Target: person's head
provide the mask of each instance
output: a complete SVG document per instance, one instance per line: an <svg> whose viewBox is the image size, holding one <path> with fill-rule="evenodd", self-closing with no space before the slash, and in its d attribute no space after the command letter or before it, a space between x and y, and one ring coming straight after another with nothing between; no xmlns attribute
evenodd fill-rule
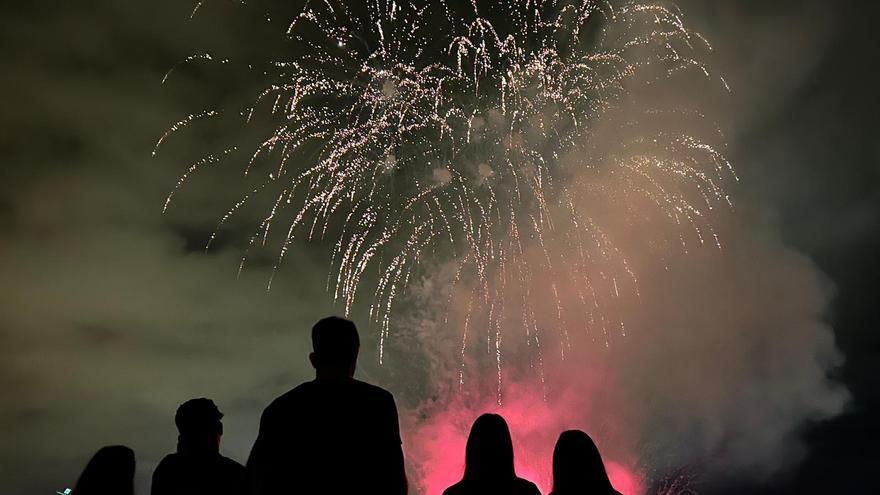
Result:
<svg viewBox="0 0 880 495"><path fill-rule="evenodd" d="M482 415L475 420L467 440L465 458L465 468L464 479L471 481L495 481L506 480L515 478L514 457L511 435L506 421L500 415L487 413Z"/></svg>
<svg viewBox="0 0 880 495"><path fill-rule="evenodd" d="M185 449L206 449L219 448L220 439L223 433L223 426L221 420L223 415L211 399L204 398L195 398L187 401L180 405L175 415L175 421L179 434L179 447Z"/></svg>
<svg viewBox="0 0 880 495"><path fill-rule="evenodd" d="M134 453L130 448L123 446L107 446L100 449L90 460L81 474L73 490L71 495L132 495L134 491L135 458Z"/></svg>
<svg viewBox="0 0 880 495"><path fill-rule="evenodd" d="M356 326L352 321L338 317L332 316L320 320L312 327L312 336L313 351L309 356L311 362L319 376L332 377L353 377L355 371L360 342Z"/></svg>
<svg viewBox="0 0 880 495"><path fill-rule="evenodd" d="M584 432L580 430L568 430L561 434L554 449L552 466L553 476L553 493L562 495L572 493L584 493L607 494L614 493L598 449L592 439Z"/></svg>

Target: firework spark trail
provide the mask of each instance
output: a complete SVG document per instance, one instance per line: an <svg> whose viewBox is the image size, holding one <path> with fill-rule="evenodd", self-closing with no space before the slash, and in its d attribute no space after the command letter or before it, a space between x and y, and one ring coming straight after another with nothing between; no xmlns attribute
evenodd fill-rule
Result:
<svg viewBox="0 0 880 495"><path fill-rule="evenodd" d="M632 87L656 86L688 70L713 80L714 76L699 56L711 48L702 36L689 30L674 8L647 3L629 3L615 7L608 2L585 0L528 0L452 2L371 0L355 3L327 0L306 3L286 26L286 35L297 47L285 60L269 60L257 71L265 86L242 113L249 123L266 99L276 126L253 153L245 168L246 175L266 160L277 160L265 182L236 203L219 222L218 228L256 193L278 187L270 213L262 220L248 245L268 243L270 228L292 210L272 277L301 231L308 240L335 236L328 287L349 313L367 274L378 273L370 314L380 327L380 361L384 359L394 308L421 262L457 263L455 286L472 290L463 320L459 385L463 385L470 326L487 320L487 350L497 367L499 399L506 308L517 307L526 340L543 375L542 342L549 327L558 329L563 356L570 341L569 326L584 326L610 345L609 321L625 333L624 321L603 309L624 291L638 295L637 275L589 205L610 205L639 217L633 205L648 203L668 225L669 236L687 250L689 236L722 246L710 222L713 209L730 203L722 184L736 176L721 151L699 137L673 129L653 130L641 123L667 113L649 106L618 122L627 138L609 147L596 131L632 105ZM528 300L528 293L546 290L555 294L556 303L546 318ZM171 135L198 120L221 114L213 109L177 121L158 141L155 152ZM183 174L177 188L199 167L227 155L210 154ZM670 112L694 118L705 127L714 128L699 111L675 109ZM232 62L203 53L181 62ZM560 299L562 290L577 294L576 303ZM200 1L192 14L207 7Z"/></svg>
<svg viewBox="0 0 880 495"><path fill-rule="evenodd" d="M200 61L215 61L216 59L209 53L203 53L199 54L195 54L188 57L182 61L176 64L166 72L161 81L164 85L167 81L178 68L189 63ZM221 64L225 64L229 62L228 58L217 61Z"/></svg>

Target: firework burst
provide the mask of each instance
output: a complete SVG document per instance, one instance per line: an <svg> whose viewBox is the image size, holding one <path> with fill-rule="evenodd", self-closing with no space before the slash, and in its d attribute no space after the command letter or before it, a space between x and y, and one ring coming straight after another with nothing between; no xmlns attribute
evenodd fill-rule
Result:
<svg viewBox="0 0 880 495"><path fill-rule="evenodd" d="M637 276L603 222L605 208L625 214L635 226L642 222L669 225L658 245L688 249L689 242L720 244L711 222L712 209L729 203L722 184L735 177L723 154L709 142L667 122L685 118L716 129L694 108L663 108L638 100L639 89L659 87L687 72L726 87L699 59L710 48L703 38L686 28L678 11L663 5L577 0L444 1L303 1L286 26L289 55L260 64L244 62L264 84L243 114L247 122L261 112L268 113L275 125L245 164L245 174L266 174L258 187L237 201L221 220L221 225L256 195L272 195L272 206L250 240L250 245L265 245L277 223L283 230L275 271L279 269L292 244L300 239L334 238L328 287L347 313L364 291L372 293L371 317L380 325L380 362L397 303L421 269L452 264L455 272L451 293L463 294L460 328L463 384L465 355L480 333L497 369L500 401L505 328L520 327L540 374L544 334L552 335L563 358L571 343L568 328L582 328L604 345L626 332L624 319L606 309L623 293L638 294ZM199 111L174 124L156 146L176 131L221 112ZM223 160L233 147L197 160L180 179L178 187L201 166ZM200 53L184 62L237 64L222 57ZM532 295L553 294L554 308L538 308Z"/></svg>

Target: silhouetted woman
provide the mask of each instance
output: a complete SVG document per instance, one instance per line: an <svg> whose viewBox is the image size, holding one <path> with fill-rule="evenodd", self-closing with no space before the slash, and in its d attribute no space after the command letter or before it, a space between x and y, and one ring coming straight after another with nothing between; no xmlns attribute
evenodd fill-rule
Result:
<svg viewBox="0 0 880 495"><path fill-rule="evenodd" d="M514 457L511 436L508 426L503 418L496 414L483 414L474 422L466 444L465 470L462 480L444 491L444 495L540 495L538 488L531 482L516 476L514 466Z"/></svg>
<svg viewBox="0 0 880 495"><path fill-rule="evenodd" d="M130 448L123 446L108 446L100 449L89 461L79 478L71 495L132 495L134 491L135 458L134 453Z"/></svg>
<svg viewBox="0 0 880 495"><path fill-rule="evenodd" d="M620 495L613 487L609 479L598 449L594 442L585 432L578 430L570 430L562 433L559 438L554 449L553 458L553 490L550 495Z"/></svg>

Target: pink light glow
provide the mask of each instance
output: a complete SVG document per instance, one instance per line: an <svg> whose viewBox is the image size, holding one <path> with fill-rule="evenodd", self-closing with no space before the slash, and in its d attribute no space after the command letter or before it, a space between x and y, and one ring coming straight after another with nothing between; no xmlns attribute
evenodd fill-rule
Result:
<svg viewBox="0 0 880 495"><path fill-rule="evenodd" d="M465 445L470 428L476 417L485 412L499 413L507 420L513 439L517 475L534 482L544 494L552 489L552 452L559 434L566 429L581 429L589 433L598 444L614 487L624 495L642 495L644 491L644 473L639 470L633 456L611 448L613 438L603 439L614 428L608 429L608 415L599 421L599 413L582 399L593 394L575 394L545 402L539 386L522 385L511 387L512 393L505 396L504 404L500 407L492 400L469 401L464 393L449 401L444 408L416 427L407 443L409 456L418 464L412 481L419 492L428 495L440 495L444 489L460 480L464 469Z"/></svg>

